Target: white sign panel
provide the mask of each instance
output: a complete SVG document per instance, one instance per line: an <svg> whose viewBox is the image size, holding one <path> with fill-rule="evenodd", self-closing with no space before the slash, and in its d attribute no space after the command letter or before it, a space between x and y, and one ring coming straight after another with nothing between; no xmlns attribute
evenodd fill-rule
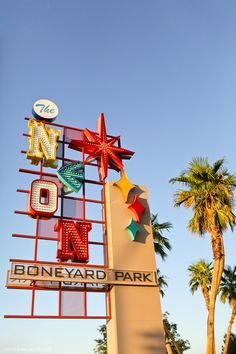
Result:
<svg viewBox="0 0 236 354"><path fill-rule="evenodd" d="M41 100L37 100L33 105L33 114L36 119L43 120L51 122L51 121L55 120L59 113L59 110L56 104L53 102L49 100L45 99L39 99Z"/></svg>
<svg viewBox="0 0 236 354"><path fill-rule="evenodd" d="M10 279L19 279L41 281L52 281L82 283L90 283L120 285L157 286L157 280L156 273L152 271L139 271L121 270L117 270L102 268L97 268L82 266L84 267L70 265L66 266L62 265L21 262L14 262L11 264Z"/></svg>

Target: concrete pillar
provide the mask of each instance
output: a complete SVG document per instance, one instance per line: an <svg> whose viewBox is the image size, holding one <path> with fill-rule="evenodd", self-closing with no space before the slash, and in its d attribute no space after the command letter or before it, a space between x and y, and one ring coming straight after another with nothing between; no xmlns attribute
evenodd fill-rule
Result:
<svg viewBox="0 0 236 354"><path fill-rule="evenodd" d="M112 287L111 294L111 314L112 318L108 321L107 330L108 354L166 354L162 318L159 289L158 287L126 286L121 285ZM120 190L114 185L114 181L106 183L106 201L107 229L109 260L109 268L119 270L152 271L156 270L155 254L154 250L152 233L150 221L150 213L148 203L148 194L146 188L136 186L134 190L130 192L128 203L125 203ZM132 241L130 235L125 229L130 222L132 213L128 206L135 194L138 194L142 205L146 208L138 224L139 228L135 241Z"/></svg>

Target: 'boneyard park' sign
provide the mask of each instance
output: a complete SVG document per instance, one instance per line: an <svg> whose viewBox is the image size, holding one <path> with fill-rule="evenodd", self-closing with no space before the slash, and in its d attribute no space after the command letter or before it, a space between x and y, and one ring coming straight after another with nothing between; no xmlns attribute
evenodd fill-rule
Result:
<svg viewBox="0 0 236 354"><path fill-rule="evenodd" d="M24 315L12 314L4 316L8 318L62 318L107 319L108 354L149 354L148 348L152 347L160 353L165 353L164 341L156 266L148 202L148 194L146 188L132 183L128 178L124 169L123 160L130 159L134 153L122 147L119 137L107 135L105 119L102 113L98 120L96 133L88 129L81 129L63 125L54 122L59 113L57 106L51 101L43 99L35 102L33 108L34 118L27 118L29 131L25 135L29 142L26 149L22 151L33 168L21 168L20 172L28 174L33 177L29 186L17 190L20 194L26 196L25 210L17 210L16 214L32 220L35 224L27 233L22 231L12 236L34 241L34 250L26 259L16 258L10 260L11 264L7 279L7 288L31 291L31 304L29 312ZM58 295L58 312L50 315L36 312L38 293L49 289ZM105 298L105 313L100 315L92 314L87 300L90 292ZM120 172L119 180L106 182L109 169Z"/></svg>
<svg viewBox="0 0 236 354"><path fill-rule="evenodd" d="M16 279L20 279L40 281L46 280L49 281L56 281L86 283L96 283L118 285L140 285L145 286L156 285L156 272L118 271L111 269L99 269L86 267L82 267L70 265L66 266L44 265L38 264L20 263L12 263L11 268L10 277Z"/></svg>

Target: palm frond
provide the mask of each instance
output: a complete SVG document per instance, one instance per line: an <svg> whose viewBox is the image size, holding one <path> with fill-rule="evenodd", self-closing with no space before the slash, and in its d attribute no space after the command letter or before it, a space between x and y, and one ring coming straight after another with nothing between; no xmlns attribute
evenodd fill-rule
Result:
<svg viewBox="0 0 236 354"><path fill-rule="evenodd" d="M158 223L157 216L158 218L158 214L152 214L151 217L152 230L153 234L154 243L154 247L156 254L160 255L160 256L164 261L166 259L167 255L166 250L171 250L171 245L168 238L163 235L163 232L168 231L172 228L172 224L170 222Z"/></svg>
<svg viewBox="0 0 236 354"><path fill-rule="evenodd" d="M202 235L207 232L211 232L212 229L217 229L221 233L229 227L232 229L236 223L233 211L234 207L234 195L233 193L236 187L236 175L230 173L224 166L225 159L223 158L218 160L211 165L206 157L195 157L189 164L188 169L184 171L177 177L172 178L169 182L174 183L178 182L186 187L177 191L174 196L174 206L178 206L182 205L187 208L191 207L193 211L193 215L189 223L188 227L191 232Z"/></svg>
<svg viewBox="0 0 236 354"><path fill-rule="evenodd" d="M225 158L222 158L218 160L213 164L212 171L213 169L213 174L215 174L219 171L223 164L225 160Z"/></svg>
<svg viewBox="0 0 236 354"><path fill-rule="evenodd" d="M197 288L205 287L209 290L212 278L212 269L213 271L212 263L207 261L203 259L200 259L199 261L195 263L191 263L188 269L190 279L189 280L189 284L192 294L195 294L193 293L199 289Z"/></svg>
<svg viewBox="0 0 236 354"><path fill-rule="evenodd" d="M167 278L165 275L161 274L159 269L157 267L158 282L159 290L162 297L164 297L165 293L165 288L167 288L168 287Z"/></svg>
<svg viewBox="0 0 236 354"><path fill-rule="evenodd" d="M227 301L231 304L236 301L236 266L233 267L229 266L223 270L223 274L220 285L220 298L223 303L225 303Z"/></svg>

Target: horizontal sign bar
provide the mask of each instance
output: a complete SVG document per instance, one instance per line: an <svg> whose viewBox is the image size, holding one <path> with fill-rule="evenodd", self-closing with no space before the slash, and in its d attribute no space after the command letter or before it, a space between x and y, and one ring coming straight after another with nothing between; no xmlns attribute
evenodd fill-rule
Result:
<svg viewBox="0 0 236 354"><path fill-rule="evenodd" d="M10 271L7 271L7 276L6 287L11 288L16 288L31 289L34 287L36 290L37 288L44 289L52 289L73 290L85 290L85 283L73 282L74 281L67 282L51 281L45 280L35 281L27 279L14 279L10 277ZM86 283L86 290L102 290L106 291L108 289L108 285L106 284L88 283Z"/></svg>
<svg viewBox="0 0 236 354"><path fill-rule="evenodd" d="M53 265L38 263L14 262L11 264L10 279L18 279L36 281L48 281L65 282L99 284L122 285L147 286L157 286L157 279L156 272L150 271L140 271L118 270L99 268L82 267L71 265L66 266L58 264L59 265Z"/></svg>

